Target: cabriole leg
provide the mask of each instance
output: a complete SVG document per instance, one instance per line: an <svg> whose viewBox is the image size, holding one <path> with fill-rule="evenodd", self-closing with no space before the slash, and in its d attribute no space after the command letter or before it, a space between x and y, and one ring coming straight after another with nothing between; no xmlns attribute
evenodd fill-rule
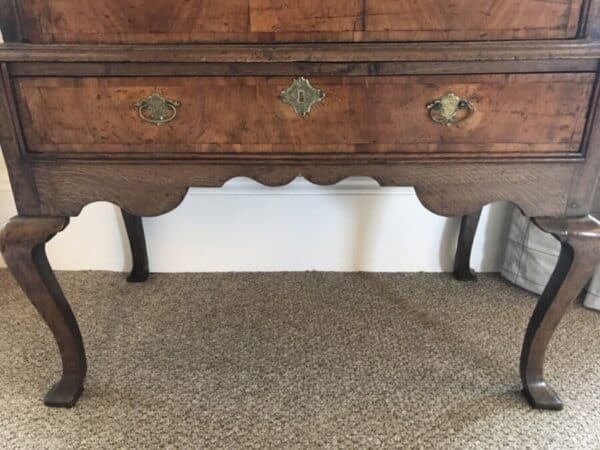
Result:
<svg viewBox="0 0 600 450"><path fill-rule="evenodd" d="M141 217L130 214L123 210L121 210L131 248L133 264L132 270L126 281L133 283L145 282L149 276L149 269L147 251L144 231Z"/></svg>
<svg viewBox="0 0 600 450"><path fill-rule="evenodd" d="M82 391L87 368L84 348L80 331L72 311L48 262L45 251L45 244L57 233L64 229L68 223L68 218L60 217L15 217L8 222L0 234L0 249L9 269L31 302L50 328L58 345L62 361L63 373L59 382L55 384L45 397L45 404L54 407L71 407L75 405Z"/></svg>
<svg viewBox="0 0 600 450"><path fill-rule="evenodd" d="M569 219L537 218L536 222L542 229L555 235L563 243L557 265L536 307L528 325L521 354L520 369L524 393L534 408L558 410L562 409L562 403L556 393L546 382L544 376L544 363L546 350L556 327L567 310L591 278L595 267L600 261L600 222L593 216Z"/></svg>
<svg viewBox="0 0 600 450"><path fill-rule="evenodd" d="M461 223L454 267L454 275L457 280L464 281L475 281L476 277L475 273L470 267L470 262L473 243L481 214L481 211L471 215L463 216Z"/></svg>

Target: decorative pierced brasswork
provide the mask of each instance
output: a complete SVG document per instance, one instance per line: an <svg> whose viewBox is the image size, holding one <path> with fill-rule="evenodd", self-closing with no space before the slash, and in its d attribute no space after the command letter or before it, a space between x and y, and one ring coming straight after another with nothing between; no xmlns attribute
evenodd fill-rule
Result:
<svg viewBox="0 0 600 450"><path fill-rule="evenodd" d="M289 104L300 117L306 117L310 112L313 105L322 101L325 97L325 93L322 91L313 87L308 80L303 77L300 77L293 80L291 86L281 92L280 98L284 103Z"/></svg>
<svg viewBox="0 0 600 450"><path fill-rule="evenodd" d="M162 97L159 93L154 93L145 99L138 102L135 105L138 109L139 116L146 122L156 125L163 125L174 120L177 114L177 108L182 104L178 101L172 100Z"/></svg>
<svg viewBox="0 0 600 450"><path fill-rule="evenodd" d="M448 93L441 98L436 100L429 104L427 106L431 119L436 123L447 126L451 126L463 121L470 117L474 111L473 105L467 100L462 99L453 93Z"/></svg>

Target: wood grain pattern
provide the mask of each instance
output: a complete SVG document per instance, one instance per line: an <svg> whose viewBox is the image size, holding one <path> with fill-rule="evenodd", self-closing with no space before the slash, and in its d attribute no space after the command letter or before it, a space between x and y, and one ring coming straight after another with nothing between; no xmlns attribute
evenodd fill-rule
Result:
<svg viewBox="0 0 600 450"><path fill-rule="evenodd" d="M18 217L9 220L0 233L0 250L9 269L33 305L51 330L59 349L62 361L62 377L51 389L45 397L45 404L54 407L70 407L74 406L82 391L87 368L84 346L78 324L47 259L44 245L57 233L61 231L67 226L69 219L64 217Z"/></svg>
<svg viewBox="0 0 600 450"><path fill-rule="evenodd" d="M18 7L17 0L0 0L0 29L4 42L17 42L22 40L22 32Z"/></svg>
<svg viewBox="0 0 600 450"><path fill-rule="evenodd" d="M584 140L582 146L585 150L586 164L579 167L571 185L569 195L569 201L565 213L566 216L575 217L582 216L596 211L593 206L594 196L600 189L600 74L600 65L598 71L598 75L593 96L590 107L588 126L584 135Z"/></svg>
<svg viewBox="0 0 600 450"><path fill-rule="evenodd" d="M171 211L183 201L189 187L219 187L235 177L248 177L268 186L284 186L300 176L317 185L330 185L352 176L371 177L382 186L413 186L421 203L435 214L446 216L461 216L475 213L490 202L505 201L515 203L528 217L545 215L560 216L566 207L569 186L576 168L584 163L575 161L558 163L538 162L466 163L443 160L437 163L412 163L388 161L358 163L351 157L348 161L324 162L308 158L304 161L273 162L265 158L256 158L252 161L229 161L218 158L213 161L179 161L175 160L109 161L98 159L89 161L55 160L39 158L32 162L34 177L39 188L43 214L50 216L78 216L84 206L97 201L109 201L138 216L157 216Z"/></svg>
<svg viewBox="0 0 600 450"><path fill-rule="evenodd" d="M562 244L558 263L545 289L540 298L528 325L521 354L520 369L524 395L535 408L557 410L561 410L564 406L555 391L547 384L544 374L544 366L546 351L554 332L565 313L592 277L595 268L600 262L600 220L592 215L582 217L558 219L554 218L536 218L535 222L539 227L555 236Z"/></svg>
<svg viewBox="0 0 600 450"><path fill-rule="evenodd" d="M579 35L595 40L600 37L600 2L597 0L584 0L583 9L583 19L580 23Z"/></svg>
<svg viewBox="0 0 600 450"><path fill-rule="evenodd" d="M19 214L39 214L40 210L38 193L31 172L29 164L26 158L26 151L13 93L12 83L7 70L6 64L0 64L0 145L8 171L12 192L16 199L16 206Z"/></svg>
<svg viewBox="0 0 600 450"><path fill-rule="evenodd" d="M577 29L582 1L512 1L480 0L475 3L471 0L452 0L444 2L436 0L403 1L393 0L367 0L365 10L366 30L381 30L390 31L388 38L395 40L462 40L563 38L573 37Z"/></svg>
<svg viewBox="0 0 600 450"><path fill-rule="evenodd" d="M324 77L312 79L313 85L326 92L327 98L315 107L308 118L299 118L288 105L281 102L277 95L292 81L287 77L109 78L25 78L17 80L17 96L29 151L41 152L249 152L253 153L372 152L577 152L581 141L595 74L542 74L406 77ZM476 113L469 119L454 127L444 127L432 122L426 109L427 104L451 91L474 102ZM159 127L141 121L133 104L154 92L182 102L177 118L167 125Z"/></svg>
<svg viewBox="0 0 600 450"><path fill-rule="evenodd" d="M600 59L600 41L592 40L571 39L567 40L536 41L436 42L413 43L409 42L361 43L349 43L342 45L334 43L308 44L304 43L276 44L160 44L129 45L57 44L53 45L11 44L0 45L0 61L36 63L46 62L55 63L164 63L231 63L239 65L254 63L337 63L432 62L442 65L449 62L462 63L476 71L481 63L505 61L517 65L535 61L557 61L568 60L583 63Z"/></svg>
<svg viewBox="0 0 600 450"><path fill-rule="evenodd" d="M150 2L141 0L21 0L26 39L35 43L142 43L217 42L315 42L469 40L512 39L554 39L575 37L582 7L582 0L481 0L474 4L472 0L450 0L441 4L436 0L272 0L157 0Z"/></svg>
<svg viewBox="0 0 600 450"><path fill-rule="evenodd" d="M429 61L417 62L339 63L197 63L66 63L13 63L9 65L10 75L17 77L103 77L109 75L114 77L147 76L159 77L186 76L282 76L294 77L301 73L304 77L329 76L428 75L454 75L463 74L468 75L481 74L581 72L596 72L598 65L597 60L566 60L498 61L471 63L455 61L439 62Z"/></svg>

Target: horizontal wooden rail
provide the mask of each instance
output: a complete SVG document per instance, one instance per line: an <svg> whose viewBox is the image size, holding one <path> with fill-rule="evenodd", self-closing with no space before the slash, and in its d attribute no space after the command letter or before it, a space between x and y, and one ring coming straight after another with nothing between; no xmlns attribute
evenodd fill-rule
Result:
<svg viewBox="0 0 600 450"><path fill-rule="evenodd" d="M548 41L511 41L439 43L435 42L415 43L297 44L260 45L256 44L136 45L43 45L7 43L0 46L0 61L5 62L193 62L199 63L220 62L242 63L321 62L346 62L359 61L363 62L426 61L462 61L466 62L544 60L600 59L600 42L583 40L552 40Z"/></svg>

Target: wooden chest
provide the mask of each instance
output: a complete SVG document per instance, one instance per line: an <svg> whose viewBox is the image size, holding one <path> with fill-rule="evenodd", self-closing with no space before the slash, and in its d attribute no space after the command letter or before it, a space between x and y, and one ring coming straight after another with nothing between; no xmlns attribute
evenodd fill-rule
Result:
<svg viewBox="0 0 600 450"><path fill-rule="evenodd" d="M0 0L0 24L6 43L0 47L0 142L9 171L19 216L7 224L0 237L0 245L7 264L57 338L65 373L45 399L51 406L73 406L81 392L87 367L82 340L74 317L43 253L45 243L92 201L110 201L123 208L136 264L132 280L147 278L147 263L140 216L162 215L179 205L189 187L219 186L235 176L248 176L270 186L283 185L301 175L318 184L331 184L352 175L371 176L382 185L414 186L422 203L433 212L451 217L475 213L486 203L509 200L564 243L560 262L530 321L522 351L521 374L526 396L535 407L558 409L562 403L543 379L544 353L555 326L600 261L599 195L600 129L597 107L600 48L600 0L451 0L443 3L431 0Z"/></svg>

